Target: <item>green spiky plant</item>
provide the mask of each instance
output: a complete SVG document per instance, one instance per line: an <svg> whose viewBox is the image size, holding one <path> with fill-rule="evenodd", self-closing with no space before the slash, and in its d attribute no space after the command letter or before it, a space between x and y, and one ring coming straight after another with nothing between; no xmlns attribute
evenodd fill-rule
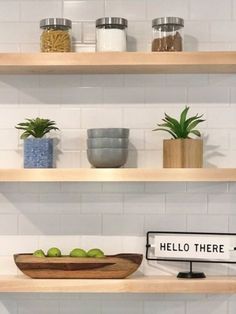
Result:
<svg viewBox="0 0 236 314"><path fill-rule="evenodd" d="M27 121L25 122L20 123L14 128L19 129L24 131L21 136L20 138L23 139L25 139L31 136L35 138L42 138L48 133L53 130L58 130L60 129L56 127L56 122L48 119L45 119L37 117L36 119L24 119Z"/></svg>
<svg viewBox="0 0 236 314"><path fill-rule="evenodd" d="M202 119L203 115L197 115L187 118L187 115L190 108L186 106L184 110L181 112L180 116L179 121L165 113L165 118L161 120L165 123L157 124L159 128L157 128L152 131L163 131L167 132L171 135L173 139L187 139L191 138L190 135L192 134L198 137L201 137L201 133L197 130L194 128L198 125L206 120Z"/></svg>

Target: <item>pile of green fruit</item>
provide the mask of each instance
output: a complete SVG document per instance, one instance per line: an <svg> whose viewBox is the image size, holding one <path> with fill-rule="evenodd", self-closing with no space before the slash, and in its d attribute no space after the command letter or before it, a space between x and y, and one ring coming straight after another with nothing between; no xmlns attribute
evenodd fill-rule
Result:
<svg viewBox="0 0 236 314"><path fill-rule="evenodd" d="M69 255L71 257L80 257L80 258L84 257L88 257L101 258L105 257L104 252L101 250L97 248L90 249L88 252L80 248L76 248L72 250ZM33 254L33 256L38 257L57 257L68 256L66 255L62 255L61 250L55 247L51 247L47 252L47 255L41 248L40 250L36 250Z"/></svg>

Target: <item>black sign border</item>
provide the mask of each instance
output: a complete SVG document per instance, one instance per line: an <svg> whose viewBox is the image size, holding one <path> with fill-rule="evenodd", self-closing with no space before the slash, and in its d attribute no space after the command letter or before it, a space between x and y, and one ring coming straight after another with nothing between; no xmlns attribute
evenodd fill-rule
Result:
<svg viewBox="0 0 236 314"><path fill-rule="evenodd" d="M228 261L214 260L186 259L180 259L176 258L176 259L171 258L173 259L167 258L169 259L163 258L153 258L149 257L149 250L151 246L150 241L150 235L153 234L170 234L175 235L173 234L180 235L206 235L229 236L235 236L236 238L236 233L220 233L200 232L184 232L164 231L148 231L146 237L146 259L150 261L161 261L176 262L180 262L199 263L206 263L225 264L236 264L236 261Z"/></svg>

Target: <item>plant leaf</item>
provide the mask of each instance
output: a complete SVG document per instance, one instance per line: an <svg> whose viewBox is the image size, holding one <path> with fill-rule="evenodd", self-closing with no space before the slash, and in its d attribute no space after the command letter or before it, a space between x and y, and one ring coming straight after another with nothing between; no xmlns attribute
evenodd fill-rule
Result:
<svg viewBox="0 0 236 314"><path fill-rule="evenodd" d="M199 137L201 137L201 133L197 130L193 130L189 133L191 133Z"/></svg>
<svg viewBox="0 0 236 314"><path fill-rule="evenodd" d="M180 124L183 131L184 122L186 121L187 114L189 109L190 108L186 106L184 110L182 112L180 118Z"/></svg>
<svg viewBox="0 0 236 314"><path fill-rule="evenodd" d="M178 138L173 132L167 129L162 128L158 128L153 130L154 131L164 131L170 133L168 134L172 134L171 135L174 139Z"/></svg>
<svg viewBox="0 0 236 314"><path fill-rule="evenodd" d="M200 119L199 120L193 121L187 128L188 131L190 131L195 128L198 124L203 122L206 120Z"/></svg>

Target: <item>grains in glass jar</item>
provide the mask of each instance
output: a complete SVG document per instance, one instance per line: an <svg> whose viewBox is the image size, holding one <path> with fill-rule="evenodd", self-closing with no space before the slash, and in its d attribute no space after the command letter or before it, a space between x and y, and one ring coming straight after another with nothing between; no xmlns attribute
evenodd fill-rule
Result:
<svg viewBox="0 0 236 314"><path fill-rule="evenodd" d="M62 18L48 18L40 21L40 28L43 29L41 36L41 42L40 44L41 48L41 52L71 52L71 36L70 32L72 24L70 20Z"/></svg>

